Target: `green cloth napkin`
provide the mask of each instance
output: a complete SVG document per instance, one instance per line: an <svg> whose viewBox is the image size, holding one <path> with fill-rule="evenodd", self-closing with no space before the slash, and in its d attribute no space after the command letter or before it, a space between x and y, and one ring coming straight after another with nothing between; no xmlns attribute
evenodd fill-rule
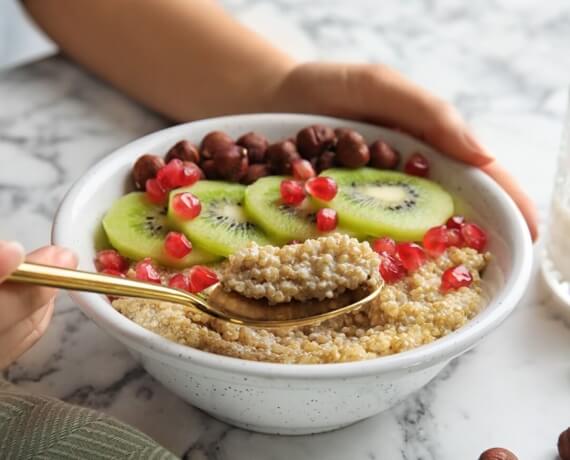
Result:
<svg viewBox="0 0 570 460"><path fill-rule="evenodd" d="M174 455L163 448L146 435L115 419L92 410L72 405L50 397L30 394L8 383L0 378L0 458L4 460L37 459L151 459L155 460L176 459Z"/></svg>

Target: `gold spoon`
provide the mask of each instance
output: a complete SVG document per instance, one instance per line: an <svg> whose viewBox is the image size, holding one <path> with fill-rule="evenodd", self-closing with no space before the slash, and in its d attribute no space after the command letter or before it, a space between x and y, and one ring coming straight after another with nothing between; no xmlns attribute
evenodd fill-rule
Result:
<svg viewBox="0 0 570 460"><path fill-rule="evenodd" d="M259 300L253 301L234 294L227 294L219 287L219 283L211 287L203 294L195 294L161 285L90 272L62 268L25 262L7 279L14 282L31 284L117 296L141 298L170 302L183 305L194 311L235 324L258 328L295 327L311 325L358 310L378 296L382 288L382 284L372 292L364 291L343 293L338 299L307 303L297 303L280 306L270 306ZM343 305L343 301L351 303ZM216 301L211 303L210 298Z"/></svg>

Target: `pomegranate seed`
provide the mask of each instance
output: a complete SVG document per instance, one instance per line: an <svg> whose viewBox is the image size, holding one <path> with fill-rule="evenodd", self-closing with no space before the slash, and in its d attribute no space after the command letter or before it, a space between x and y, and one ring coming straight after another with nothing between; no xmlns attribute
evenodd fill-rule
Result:
<svg viewBox="0 0 570 460"><path fill-rule="evenodd" d="M183 167L180 173L177 185L179 187L185 187L190 186L197 182L201 177L201 173L198 167L194 163L190 162L184 162Z"/></svg>
<svg viewBox="0 0 570 460"><path fill-rule="evenodd" d="M401 261L394 257L389 255L382 255L379 269L382 277L386 283L391 284L400 281L406 274L406 270L404 266Z"/></svg>
<svg viewBox="0 0 570 460"><path fill-rule="evenodd" d="M465 222L465 218L462 216L452 216L447 220L446 224L447 228L452 229L460 229L463 225Z"/></svg>
<svg viewBox="0 0 570 460"><path fill-rule="evenodd" d="M126 277L125 273L122 272L114 269L108 268L106 268L102 270L101 269L101 273L108 275L115 276L123 278L127 278Z"/></svg>
<svg viewBox="0 0 570 460"><path fill-rule="evenodd" d="M124 272L128 269L129 265L128 261L123 257L115 250L110 249L108 250L103 250L98 252L96 256L95 263L96 269L101 272L106 269L113 270L119 272Z"/></svg>
<svg viewBox="0 0 570 460"><path fill-rule="evenodd" d="M216 273L212 270L207 267L203 266L195 266L190 270L189 277L189 288L190 292L196 293L202 291L208 287L218 282L218 277Z"/></svg>
<svg viewBox="0 0 570 460"><path fill-rule="evenodd" d="M420 266L424 264L426 260L426 256L424 251L422 247L414 243L399 243L396 247L396 252L399 259L408 272L416 271Z"/></svg>
<svg viewBox="0 0 570 460"><path fill-rule="evenodd" d="M320 176L309 179L306 183L305 186L309 194L318 199L325 201L330 201L336 196L338 188L336 182L332 178L324 176Z"/></svg>
<svg viewBox="0 0 570 460"><path fill-rule="evenodd" d="M471 274L467 268L463 265L457 265L459 266L452 267L444 271L442 275L441 286L441 290L445 292L451 290L460 288L471 284L473 279Z"/></svg>
<svg viewBox="0 0 570 460"><path fill-rule="evenodd" d="M298 182L294 180L283 180L280 185L280 192L283 203L292 206L296 206L303 202L306 196L305 192L302 185Z"/></svg>
<svg viewBox="0 0 570 460"><path fill-rule="evenodd" d="M312 165L308 160L302 159L298 159L294 161L293 160L292 165L293 177L298 180L304 181L316 176L315 170Z"/></svg>
<svg viewBox="0 0 570 460"><path fill-rule="evenodd" d="M161 204L165 203L168 195L168 191L163 188L160 184L157 179L148 179L145 184L146 194L147 198L153 203L157 204Z"/></svg>
<svg viewBox="0 0 570 460"><path fill-rule="evenodd" d="M183 162L179 159L173 159L167 164L159 170L156 177L161 186L166 190L171 190L179 186L183 172L184 167Z"/></svg>
<svg viewBox="0 0 570 460"><path fill-rule="evenodd" d="M138 280L160 284L161 281L160 276L153 264L151 258L145 258L137 263L135 268L136 272L136 277Z"/></svg>
<svg viewBox="0 0 570 460"><path fill-rule="evenodd" d="M316 215L316 221L317 229L321 232L327 232L335 230L337 226L338 222L337 212L335 210L328 208L323 208L318 211Z"/></svg>
<svg viewBox="0 0 570 460"><path fill-rule="evenodd" d="M404 167L404 170L406 174L422 177L427 177L429 173L429 164L426 158L422 154L416 153L409 158Z"/></svg>
<svg viewBox="0 0 570 460"><path fill-rule="evenodd" d="M478 251L482 251L485 247L487 242L487 236L484 230L477 225L472 223L468 223L463 225L460 231L466 246L470 247Z"/></svg>
<svg viewBox="0 0 570 460"><path fill-rule="evenodd" d="M462 247L463 245L463 238L460 230L455 228L451 228L453 229L448 229L447 234L447 247Z"/></svg>
<svg viewBox="0 0 570 460"><path fill-rule="evenodd" d="M191 242L187 239L185 235L177 232L169 232L165 238L164 247L165 250L168 255L174 258L179 259L183 258L189 254L192 250L192 246Z"/></svg>
<svg viewBox="0 0 570 460"><path fill-rule="evenodd" d="M448 244L448 230L446 226L442 225L430 229L426 232L423 238L423 245L426 252L432 257L437 257L441 255L446 249Z"/></svg>
<svg viewBox="0 0 570 460"><path fill-rule="evenodd" d="M381 255L386 254L392 256L394 256L396 252L396 242L392 239L388 237L384 237L374 240L372 246L374 251Z"/></svg>
<svg viewBox="0 0 570 460"><path fill-rule="evenodd" d="M199 215L201 211L201 204L198 198L194 195L188 192L184 192L175 195L172 201L173 211L179 216L183 218L188 220L193 219Z"/></svg>
<svg viewBox="0 0 570 460"><path fill-rule="evenodd" d="M170 278L169 283L168 281L168 286L172 288L180 289L188 291L190 286L188 277L183 274L179 273Z"/></svg>

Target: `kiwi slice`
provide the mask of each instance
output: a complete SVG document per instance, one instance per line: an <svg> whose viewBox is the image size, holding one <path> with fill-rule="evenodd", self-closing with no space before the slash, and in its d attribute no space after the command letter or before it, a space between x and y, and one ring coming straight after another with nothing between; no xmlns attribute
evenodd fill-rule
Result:
<svg viewBox="0 0 570 460"><path fill-rule="evenodd" d="M280 244L284 244L293 240L303 241L310 238L315 238L322 235L316 227L316 213L319 208L308 199L298 206L285 205L281 202L280 187L281 181L288 178L281 176L267 176L259 179L246 189L244 205L247 213L270 237ZM364 235L342 227L336 227L335 232L348 234L358 238Z"/></svg>
<svg viewBox="0 0 570 460"><path fill-rule="evenodd" d="M323 171L320 175L332 177L337 183L339 190L335 198L329 202L314 200L318 205L332 208L337 211L340 224L355 231L364 233L371 236L390 236L396 240L419 241L429 228L444 223L453 213L454 208L452 197L439 185L432 181L398 172L366 168L351 170L335 168Z"/></svg>
<svg viewBox="0 0 570 460"><path fill-rule="evenodd" d="M165 206L156 205L148 201L144 193L140 192L133 192L122 197L114 203L103 219L102 224L107 237L111 245L122 255L134 260L138 260L148 257L163 265L178 268L182 268L197 264L204 264L216 261L219 257L193 245L193 250L189 255L181 259L175 259L166 254L163 248L165 236L170 230L167 220L167 210Z"/></svg>
<svg viewBox="0 0 570 460"><path fill-rule="evenodd" d="M200 199L202 208L199 216L191 220L183 219L177 216L170 205L168 213L169 220L193 242L215 254L222 256L228 256L244 246L250 241L254 241L260 245L270 244L270 241L260 228L248 218L242 206L246 187L239 184L217 181L201 180L192 186L173 190L170 194L170 201L177 193L190 192Z"/></svg>

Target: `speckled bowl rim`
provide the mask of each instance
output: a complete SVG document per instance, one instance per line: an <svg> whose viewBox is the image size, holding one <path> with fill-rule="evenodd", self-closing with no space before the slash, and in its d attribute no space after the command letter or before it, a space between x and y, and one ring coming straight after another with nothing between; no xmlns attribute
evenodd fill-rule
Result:
<svg viewBox="0 0 570 460"><path fill-rule="evenodd" d="M400 371L411 372L415 369L428 367L438 362L444 362L466 351L494 329L509 315L523 295L530 277L532 264L532 245L525 221L512 199L490 178L478 169L466 167L465 174L469 179L480 183L492 194L495 202L514 224L512 234L506 236L511 239L514 250L511 272L502 288L486 307L492 310L472 327L463 327L452 333L429 344L407 351L392 355L354 362L323 364L284 364L252 361L211 353L173 342L145 329L117 312L100 295L78 292L70 293L73 299L78 302L84 313L117 338L135 348L144 348L149 353L182 368L191 363L214 369L259 377L280 377L294 380L347 378ZM377 126L343 119L312 115L284 114L254 114L220 117L177 125L149 134L127 144L97 163L75 182L65 196L55 216L52 232L53 244L69 245L69 234L71 226L71 210L85 185L107 170L112 170L113 164L123 155L156 136L170 136L175 139L177 133L183 133L190 126L207 125L225 122L232 119L241 124L253 123L260 120L278 123L292 118L304 125L319 123L341 123L355 128ZM404 134L397 134L409 139L426 149L436 153L434 149Z"/></svg>

